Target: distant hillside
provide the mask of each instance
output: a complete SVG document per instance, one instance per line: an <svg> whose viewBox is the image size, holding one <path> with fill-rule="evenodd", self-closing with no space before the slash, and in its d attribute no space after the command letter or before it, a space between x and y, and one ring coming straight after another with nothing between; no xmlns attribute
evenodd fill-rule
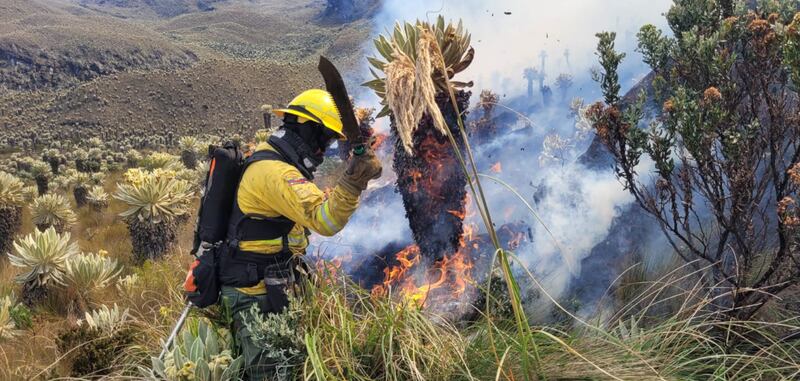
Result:
<svg viewBox="0 0 800 381"><path fill-rule="evenodd" d="M201 11L211 11L215 9L215 4L227 0L78 0L79 4L86 7L111 7L120 9L111 10L113 14L144 17L152 16L165 18L169 18L192 12Z"/></svg>
<svg viewBox="0 0 800 381"><path fill-rule="evenodd" d="M321 14L321 19L326 21L335 23L340 22L350 22L360 18L372 16L380 7L381 1L377 0L327 0L325 11Z"/></svg>
<svg viewBox="0 0 800 381"><path fill-rule="evenodd" d="M141 28L128 22L96 14L78 8L51 2L1 0L0 5L0 59L0 90L25 90L72 85L78 82L92 79L98 76L130 69L167 69L184 68L196 61L197 57L191 50L176 45L160 33Z"/></svg>
<svg viewBox="0 0 800 381"><path fill-rule="evenodd" d="M16 149L47 136L76 141L95 136L141 147L163 144L167 135L253 131L264 123L257 110L262 103L284 104L304 88L324 86L315 66L319 55L326 55L343 68L355 68L363 59L362 49L371 29L368 18L348 23L321 22L319 18L325 9L325 2L310 0L237 0L215 1L213 10L204 6L209 1L97 0L0 0L0 147ZM173 18L165 7L170 4L185 10Z"/></svg>

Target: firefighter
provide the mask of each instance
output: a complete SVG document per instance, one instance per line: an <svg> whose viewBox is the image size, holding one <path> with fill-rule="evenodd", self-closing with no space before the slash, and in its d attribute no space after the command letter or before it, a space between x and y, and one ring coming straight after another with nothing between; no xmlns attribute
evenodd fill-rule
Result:
<svg viewBox="0 0 800 381"><path fill-rule="evenodd" d="M272 379L275 373L274 364L251 339L245 322L253 305L258 305L262 314L278 313L288 306L287 289L291 289L303 275L296 258L305 254L310 230L325 236L332 236L343 228L357 207L360 194L366 189L369 181L381 177L382 165L371 150L350 159L346 169L327 196L311 181L316 168L323 162L325 150L335 141L344 139L342 121L331 96L326 90L312 89L299 94L286 108L272 110L274 114L283 119L283 125L265 142L259 144L246 164L238 189L228 231L228 250L220 259L220 280L222 284L222 300L232 313L235 342L244 358L246 379L253 381Z"/></svg>

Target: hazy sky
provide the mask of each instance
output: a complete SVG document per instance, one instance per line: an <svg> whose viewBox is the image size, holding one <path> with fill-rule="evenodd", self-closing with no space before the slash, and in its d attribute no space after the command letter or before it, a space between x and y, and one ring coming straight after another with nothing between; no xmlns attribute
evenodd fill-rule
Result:
<svg viewBox="0 0 800 381"><path fill-rule="evenodd" d="M472 44L476 50L476 58L470 68L460 77L476 81L476 88L489 87L508 91L521 89L524 84L521 80L523 68L532 65L539 66L539 54L544 49L548 55L547 67L550 81L561 72L569 72L577 76L587 73L589 67L596 64L594 53L597 41L595 33L605 30L617 31L619 49L631 53L635 47L635 34L643 24L651 23L666 29L666 23L662 14L670 8L671 0L505 0L489 1L467 0L387 0L377 22L379 33L392 26L395 20L411 20L422 18L434 20L439 13L450 19L461 18L472 35ZM625 64L625 69L641 68L633 71L644 71L640 58L631 54ZM566 48L570 51L569 68L563 54Z"/></svg>

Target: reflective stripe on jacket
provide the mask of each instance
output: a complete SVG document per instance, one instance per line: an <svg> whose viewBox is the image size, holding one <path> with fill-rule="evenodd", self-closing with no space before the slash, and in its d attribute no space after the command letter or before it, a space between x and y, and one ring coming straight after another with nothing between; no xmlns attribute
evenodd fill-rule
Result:
<svg viewBox="0 0 800 381"><path fill-rule="evenodd" d="M239 185L237 201L242 212L246 214L252 213L272 217L284 216L296 223L288 237L290 250L295 254L304 254L309 242L305 232L306 228L321 235L330 236L340 231L348 221L358 205L359 195L353 194L337 185L328 196L313 183L305 178L294 166L280 161L266 160L252 163L245 172ZM249 241L240 242L239 248L244 251L260 253L267 255L280 252L282 248L281 238L271 240ZM264 285L261 283L253 287L238 289L251 295L265 293ZM256 151L273 148L266 143L261 143L256 147Z"/></svg>

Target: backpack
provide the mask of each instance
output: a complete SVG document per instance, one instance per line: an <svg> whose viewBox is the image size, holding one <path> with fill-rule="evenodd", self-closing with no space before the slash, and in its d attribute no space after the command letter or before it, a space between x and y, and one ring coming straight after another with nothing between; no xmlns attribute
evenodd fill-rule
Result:
<svg viewBox="0 0 800 381"><path fill-rule="evenodd" d="M203 308L217 303L222 284L243 287L262 279L265 266L274 265L275 257L267 260L260 255L254 255L238 250L238 241L249 239L270 239L283 236L286 243L286 236L295 224L284 217L275 218L241 213L237 201L237 190L244 172L250 164L264 160L275 160L287 162L279 153L272 151L258 151L246 159L237 143L229 142L221 146L210 146L208 155L210 163L202 193L194 235L194 241L191 253L195 258L188 270L184 285L184 294L193 305ZM283 259L287 256L275 256ZM289 250L285 243L284 249Z"/></svg>

